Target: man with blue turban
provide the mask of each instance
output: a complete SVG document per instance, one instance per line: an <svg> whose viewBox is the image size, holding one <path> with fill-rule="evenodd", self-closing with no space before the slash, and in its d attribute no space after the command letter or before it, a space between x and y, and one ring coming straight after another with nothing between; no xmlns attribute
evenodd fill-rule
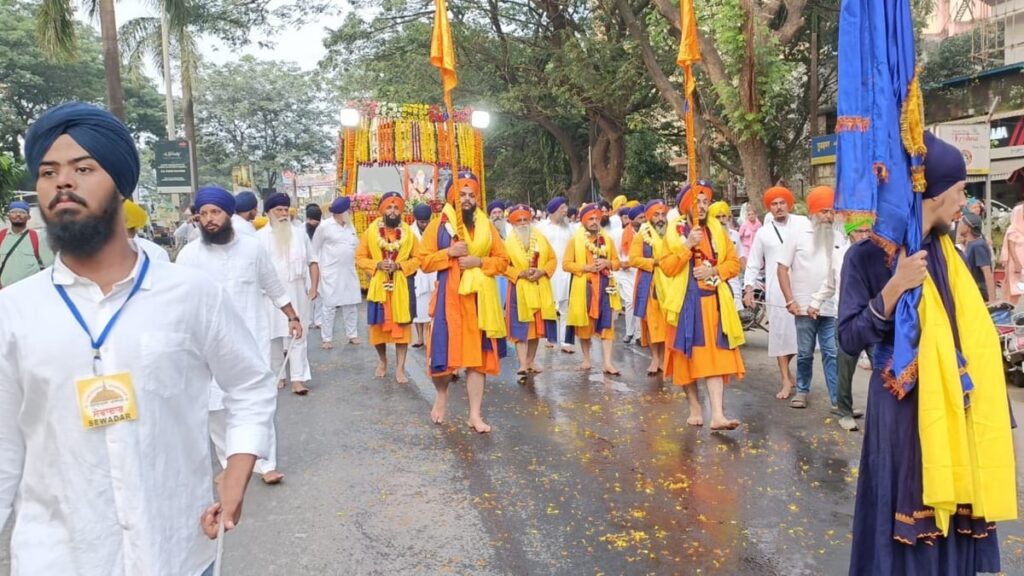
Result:
<svg viewBox="0 0 1024 576"><path fill-rule="evenodd" d="M251 236L256 236L256 229L253 222L258 215L258 200L255 194L250 191L241 191L235 197L235 213L231 218L233 227L236 233Z"/></svg>
<svg viewBox="0 0 1024 576"><path fill-rule="evenodd" d="M132 194L140 172L133 136L115 116L95 106L74 102L45 111L29 129L25 139L25 154L51 244L59 251L50 273L35 275L0 292L0 499L0 525L13 513L16 528L10 546L13 575L204 574L215 563L218 526L232 531L239 520L245 491L257 456L266 454L276 404L273 377L227 292L202 273L151 259L128 240L122 200ZM215 503L212 493L207 404L210 378L215 378L225 394L228 463Z"/></svg>
<svg viewBox="0 0 1024 576"><path fill-rule="evenodd" d="M356 266L356 251L360 240L352 223L351 198L343 196L335 199L329 207L331 218L325 220L317 228L312 239L311 252L320 269L320 296L323 308L321 330L321 348L328 350L334 348L333 340L335 320L339 307L344 331L349 344L358 345L358 310L362 300L361 288Z"/></svg>
<svg viewBox="0 0 1024 576"><path fill-rule="evenodd" d="M413 321L416 331L415 338L411 348L419 348L424 345L426 328L431 321L430 312L430 301L436 279L436 273L428 273L420 269L415 276L416 310L416 316ZM412 229L418 243L422 241L423 234L433 217L433 210L429 204L422 203L415 206L413 212L415 223Z"/></svg>
<svg viewBox="0 0 1024 576"><path fill-rule="evenodd" d="M286 320L272 310L268 311L270 319L271 353L271 367L274 372L284 376L278 382L278 388L283 388L289 375L293 393L300 396L308 395L309 389L304 385L311 380L311 371L308 359L307 337L304 332L296 332L291 325L294 317L298 318L302 326L308 326L312 319L312 301L319 297L320 271L318 261L304 228L292 226L290 213L291 199L287 194L273 193L264 200L264 205L270 224L257 232L256 237L266 251L295 311L295 316Z"/></svg>
<svg viewBox="0 0 1024 576"><path fill-rule="evenodd" d="M572 343L567 343L565 337L568 314L569 288L571 275L563 269L563 263L565 253L573 234L573 228L570 223L567 216L569 209L566 199L561 196L555 196L547 205L548 218L537 225L538 229L548 241L558 260L556 269L550 280L553 294L558 310L558 323L557 334L545 334L548 340L547 348L552 349L560 344L562 353L571 354L576 353Z"/></svg>
<svg viewBox="0 0 1024 576"><path fill-rule="evenodd" d="M303 328L283 286L274 270L270 256L253 236L237 233L233 226L237 209L237 198L221 187L203 187L196 193L194 205L200 220L201 238L186 245L177 256L177 264L202 270L228 291L257 343L262 360L269 369L271 361L271 336L265 301L269 299L283 314L294 334L301 334ZM210 436L221 465L226 466L225 407L223 393L215 381L211 381L209 399L210 421ZM267 457L256 461L255 470L267 484L278 484L285 476L277 470L276 455L276 431L272 431Z"/></svg>
<svg viewBox="0 0 1024 576"><path fill-rule="evenodd" d="M38 231L27 228L30 217L30 207L28 203L19 200L11 203L8 209L9 228L0 230L0 288L11 285L37 273L53 263L53 255L46 243L42 242Z"/></svg>

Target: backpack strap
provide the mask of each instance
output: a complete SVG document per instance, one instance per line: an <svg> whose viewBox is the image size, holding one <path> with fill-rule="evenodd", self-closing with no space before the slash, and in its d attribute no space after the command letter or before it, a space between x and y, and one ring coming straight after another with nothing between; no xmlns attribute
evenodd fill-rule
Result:
<svg viewBox="0 0 1024 576"><path fill-rule="evenodd" d="M40 254L40 243L38 235L35 230L29 229L28 231L30 243L31 243L35 258L41 271L45 268L41 259Z"/></svg>

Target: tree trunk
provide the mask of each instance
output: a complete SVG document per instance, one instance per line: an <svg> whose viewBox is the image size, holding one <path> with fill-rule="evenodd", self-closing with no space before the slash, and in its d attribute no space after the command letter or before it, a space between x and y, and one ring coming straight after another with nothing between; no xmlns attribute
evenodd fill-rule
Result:
<svg viewBox="0 0 1024 576"><path fill-rule="evenodd" d="M585 162L581 159L574 140L567 130L543 114L535 112L530 114L528 118L536 123L552 135L558 143L569 162L571 175L571 180L565 191L568 202L572 205L578 205L589 192L591 185L591 178L589 168Z"/></svg>
<svg viewBox="0 0 1024 576"><path fill-rule="evenodd" d="M99 8L104 64L107 94L107 105L110 112L117 117L124 120L124 114L123 91L120 72L120 61L115 14L114 0L99 0Z"/></svg>
<svg viewBox="0 0 1024 576"><path fill-rule="evenodd" d="M189 141L191 178L191 185L193 195L198 189L198 166L196 146L196 129L194 111L193 87L188 74L182 73L182 113L186 140Z"/></svg>
<svg viewBox="0 0 1024 576"><path fill-rule="evenodd" d="M625 157L625 150L624 131L618 124L595 113L593 117L597 128L597 136L593 151L593 165L594 175L600 187L601 196L610 201L621 193L621 183L624 171Z"/></svg>
<svg viewBox="0 0 1024 576"><path fill-rule="evenodd" d="M737 148L741 161L748 199L751 204L761 211L761 199L765 191L773 185L770 172L770 165L767 148L761 141L752 138L737 144Z"/></svg>

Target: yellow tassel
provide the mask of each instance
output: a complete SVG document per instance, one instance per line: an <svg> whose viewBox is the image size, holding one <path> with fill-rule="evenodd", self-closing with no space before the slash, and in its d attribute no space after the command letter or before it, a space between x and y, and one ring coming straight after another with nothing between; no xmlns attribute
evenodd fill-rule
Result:
<svg viewBox="0 0 1024 576"><path fill-rule="evenodd" d="M919 65L908 87L907 95L901 113L901 138L906 152L912 157L916 164L912 169L912 184L914 192L924 192L926 185L923 170L923 164L927 151L924 141L924 114L923 97L919 80L921 69Z"/></svg>

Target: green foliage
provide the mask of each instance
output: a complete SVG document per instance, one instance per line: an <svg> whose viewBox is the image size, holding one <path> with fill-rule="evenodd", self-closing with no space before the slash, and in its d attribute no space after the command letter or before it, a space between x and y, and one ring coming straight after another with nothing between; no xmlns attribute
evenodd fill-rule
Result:
<svg viewBox="0 0 1024 576"><path fill-rule="evenodd" d="M933 86L950 79L962 76L969 76L980 72L991 66L992 61L974 57L975 47L981 44L982 30L976 29L969 32L944 38L932 50L924 52L924 63L921 74L921 81L924 86ZM992 56L1001 63L1002 55L1001 51ZM998 39L988 41L1001 45L1001 33Z"/></svg>
<svg viewBox="0 0 1024 576"><path fill-rule="evenodd" d="M16 161L12 155L4 153L0 153L0 217L6 216L9 204L13 199L13 193L18 187L25 175L24 167Z"/></svg>
<svg viewBox="0 0 1024 576"><path fill-rule="evenodd" d="M333 106L317 75L302 71L294 64L260 60L245 55L236 62L211 67L203 71L196 101L199 157L204 161L200 174L202 183L215 182L224 185L230 184L230 168L235 165L253 164L255 178L261 187L274 187L279 174L286 169L298 171L332 160L335 144L334 134L329 129L338 108Z"/></svg>

